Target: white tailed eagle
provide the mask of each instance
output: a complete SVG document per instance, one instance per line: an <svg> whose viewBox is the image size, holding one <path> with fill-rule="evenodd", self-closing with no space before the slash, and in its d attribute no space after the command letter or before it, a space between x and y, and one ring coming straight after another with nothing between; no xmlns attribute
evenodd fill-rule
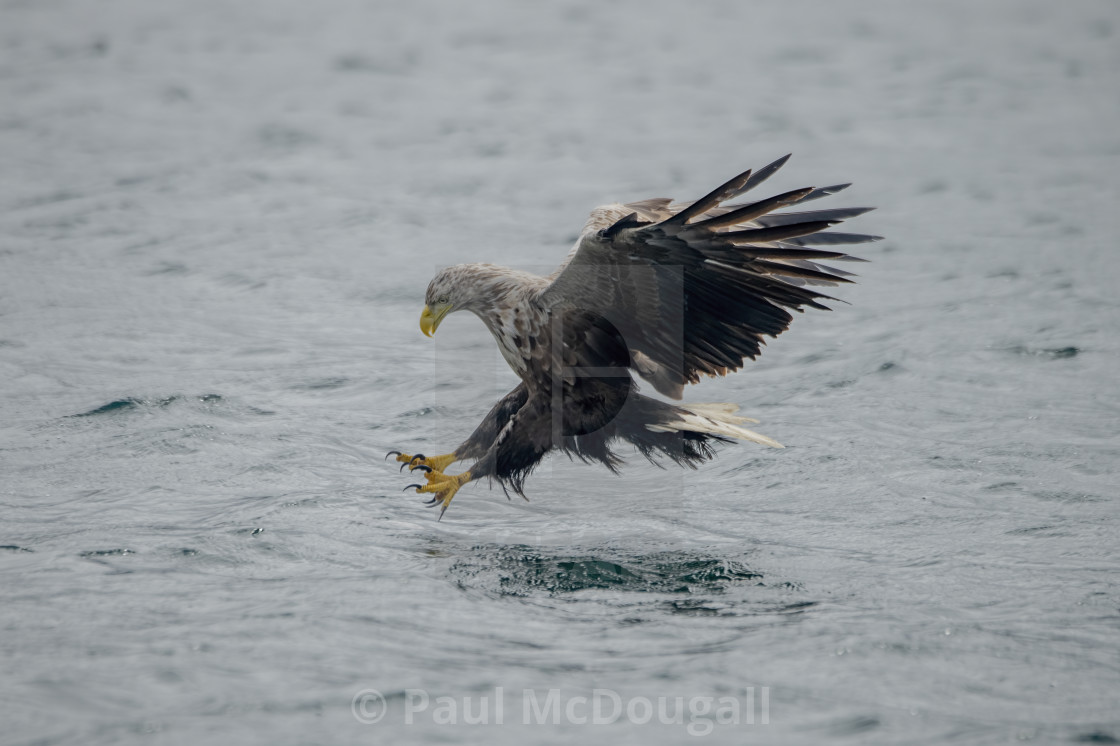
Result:
<svg viewBox="0 0 1120 746"><path fill-rule="evenodd" d="M430 337L451 311L470 310L484 322L521 383L495 405L471 436L451 453L435 456L389 453L403 464L425 473L426 484L405 487L433 495L427 504L442 506L440 518L462 484L487 477L523 496L524 479L552 448L616 471L622 460L610 448L615 441L628 441L652 462L658 455L691 467L714 456L712 443L736 438L781 448L780 444L741 426L750 419L734 415L733 404L674 404L641 395L631 373L637 374L668 399L681 400L684 385L697 382L701 375L723 376L759 354L765 336L776 337L791 324L790 310L827 309L820 301L832 298L809 287L849 282L850 273L817 263L821 260L862 261L825 247L874 241L880 237L826 230L842 220L861 215L872 207L778 212L837 192L850 185L799 189L749 203L726 204L760 185L786 162L788 155L756 172L744 172L697 201L677 203L661 198L599 207L593 210L566 262L548 277L487 264L463 264L441 270L429 284L420 321L422 333ZM453 476L444 470L461 459L475 462L467 470Z"/></svg>

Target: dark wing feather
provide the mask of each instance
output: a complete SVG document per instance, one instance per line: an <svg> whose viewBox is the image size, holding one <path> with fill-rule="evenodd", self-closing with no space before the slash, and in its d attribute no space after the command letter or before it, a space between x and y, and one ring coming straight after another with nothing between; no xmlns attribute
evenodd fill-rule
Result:
<svg viewBox="0 0 1120 746"><path fill-rule="evenodd" d="M825 309L829 297L808 286L847 283L849 274L816 261L856 259L840 252L805 247L871 241L878 237L822 231L844 219L862 214L870 208L845 208L797 213L775 213L771 211L834 194L849 185L800 189L746 205L721 205L760 184L786 162L787 156L754 173L745 172L688 206L671 205L661 199L629 204L624 218L605 230L585 232L571 258L540 296L541 305L569 313L577 310L606 318L622 336L631 353L629 366L669 397L680 398L685 384L698 382L700 375L725 375L759 354L765 336L776 337L793 321L790 311L809 307Z"/></svg>
<svg viewBox="0 0 1120 746"><path fill-rule="evenodd" d="M749 170L740 174L680 211L675 215L662 222L668 226L683 225L694 217L701 215L725 201L741 194L749 188L749 182L752 172Z"/></svg>
<svg viewBox="0 0 1120 746"><path fill-rule="evenodd" d="M705 227L713 230L720 227L736 225L759 218L779 208L797 203L811 191L811 187L792 191L731 210L719 216L706 219L704 223Z"/></svg>
<svg viewBox="0 0 1120 746"><path fill-rule="evenodd" d="M780 169L791 158L792 154L787 154L755 172L746 182L741 189L727 197L726 199L733 199L752 190L764 182Z"/></svg>
<svg viewBox="0 0 1120 746"><path fill-rule="evenodd" d="M881 236L833 232L824 232L809 236L790 239L785 242L798 246L809 245L832 245L865 243L882 240Z"/></svg>
<svg viewBox="0 0 1120 746"><path fill-rule="evenodd" d="M760 225L764 227L770 227L813 220L840 221L860 216L875 209L870 207L857 207L853 208L839 208L824 210L772 214L766 215L755 220ZM799 203L805 201L799 199Z"/></svg>
<svg viewBox="0 0 1120 746"><path fill-rule="evenodd" d="M790 239L816 233L834 225L836 221L812 221L768 228L758 228L722 233L719 237L723 240L738 244L755 244ZM704 226L703 222L699 225Z"/></svg>

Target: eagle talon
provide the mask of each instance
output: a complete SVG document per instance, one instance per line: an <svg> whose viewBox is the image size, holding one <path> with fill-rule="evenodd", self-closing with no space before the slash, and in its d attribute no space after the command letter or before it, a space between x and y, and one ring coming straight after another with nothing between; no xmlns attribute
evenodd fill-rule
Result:
<svg viewBox="0 0 1120 746"><path fill-rule="evenodd" d="M436 491L450 482L457 480L462 475L452 476L447 475L440 472L431 470L428 466L421 467L427 470L425 474L427 485L423 485L416 483L407 485L403 490L404 491L415 488L418 493ZM438 500L434 496L432 500ZM415 468L421 468L420 466Z"/></svg>
<svg viewBox="0 0 1120 746"><path fill-rule="evenodd" d="M401 463L400 473L407 465L411 470L419 466L423 466L435 471L441 472L458 459L454 453L428 457L421 453L414 455L405 454L395 450L389 452L385 457L396 456L395 460Z"/></svg>
<svg viewBox="0 0 1120 746"><path fill-rule="evenodd" d="M440 521L447 508L460 487L471 480L471 472L464 472L458 475L446 475L439 472L431 472L426 475L428 482L427 486L409 485L417 487L417 493L430 493L432 498L424 502L426 506L431 507L442 506L439 517Z"/></svg>
<svg viewBox="0 0 1120 746"><path fill-rule="evenodd" d="M411 472L417 470L421 470L430 473L434 471L431 467L424 464L417 464L409 467Z"/></svg>

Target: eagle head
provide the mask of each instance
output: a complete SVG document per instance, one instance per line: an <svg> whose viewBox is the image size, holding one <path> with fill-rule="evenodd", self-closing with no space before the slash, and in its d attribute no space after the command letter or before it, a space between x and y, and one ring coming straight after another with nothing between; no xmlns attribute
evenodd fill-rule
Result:
<svg viewBox="0 0 1120 746"><path fill-rule="evenodd" d="M431 281L425 294L425 304L420 321L420 327L425 336L432 336L446 315L454 311L463 310L473 310L480 300L478 294L477 269L476 265L458 265L441 269Z"/></svg>

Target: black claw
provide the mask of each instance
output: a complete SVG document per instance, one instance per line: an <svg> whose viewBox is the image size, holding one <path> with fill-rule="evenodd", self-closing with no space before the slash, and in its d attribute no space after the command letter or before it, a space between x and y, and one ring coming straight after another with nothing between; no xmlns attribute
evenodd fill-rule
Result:
<svg viewBox="0 0 1120 746"><path fill-rule="evenodd" d="M441 500L438 496L434 496L430 499L424 502L424 504L429 507L433 507L441 502Z"/></svg>
<svg viewBox="0 0 1120 746"><path fill-rule="evenodd" d="M386 457L385 455L385 461L386 459L387 461L390 456L399 455L404 455L399 451L395 451L395 450L387 453Z"/></svg>
<svg viewBox="0 0 1120 746"><path fill-rule="evenodd" d="M402 491L406 491L412 488L416 488L418 490L423 486L419 484L411 484L404 487Z"/></svg>
<svg viewBox="0 0 1120 746"><path fill-rule="evenodd" d="M410 472L417 470L422 470L430 474L433 470L432 468L424 464L418 464L414 466L410 466Z"/></svg>
<svg viewBox="0 0 1120 746"><path fill-rule="evenodd" d="M420 453L413 456L409 463L410 468L414 461L426 459L425 458L424 454Z"/></svg>

